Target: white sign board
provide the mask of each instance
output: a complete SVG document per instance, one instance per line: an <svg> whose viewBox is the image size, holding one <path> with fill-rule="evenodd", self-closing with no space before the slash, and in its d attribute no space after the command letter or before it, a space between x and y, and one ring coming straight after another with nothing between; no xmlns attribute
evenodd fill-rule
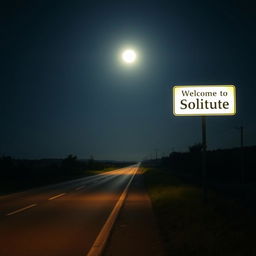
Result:
<svg viewBox="0 0 256 256"><path fill-rule="evenodd" d="M189 86L173 86L173 111L174 115L179 116L184 116L217 115L236 115L236 89L234 85L193 85Z"/></svg>

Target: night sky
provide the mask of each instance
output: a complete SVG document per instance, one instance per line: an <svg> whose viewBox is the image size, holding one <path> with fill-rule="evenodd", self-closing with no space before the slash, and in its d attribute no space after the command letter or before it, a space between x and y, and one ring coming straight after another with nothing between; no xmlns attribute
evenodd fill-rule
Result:
<svg viewBox="0 0 256 256"><path fill-rule="evenodd" d="M188 84L233 84L237 86L237 115L232 117L207 117L207 131L208 149L226 148L239 146L239 126L243 125L245 129L245 145L256 145L256 121L255 106L256 84L255 80L256 10L251 1L115 1L63 1L7 1L1 8L1 52L0 137L0 155L8 155L18 158L60 158L72 153L81 158L124 160L138 160L152 156L157 148L159 157L174 151L187 151L189 146L201 141L201 128L200 117L175 117L172 113L172 86ZM120 51L127 47L132 47L137 51L138 59L136 65L125 66L120 60Z"/></svg>

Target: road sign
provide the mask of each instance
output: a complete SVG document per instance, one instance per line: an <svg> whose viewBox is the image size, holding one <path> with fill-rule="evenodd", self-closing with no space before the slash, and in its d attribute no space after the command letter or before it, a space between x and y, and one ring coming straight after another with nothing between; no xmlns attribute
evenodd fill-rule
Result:
<svg viewBox="0 0 256 256"><path fill-rule="evenodd" d="M236 115L236 89L234 85L187 85L185 86L173 86L173 114L176 116L197 116L220 115Z"/></svg>

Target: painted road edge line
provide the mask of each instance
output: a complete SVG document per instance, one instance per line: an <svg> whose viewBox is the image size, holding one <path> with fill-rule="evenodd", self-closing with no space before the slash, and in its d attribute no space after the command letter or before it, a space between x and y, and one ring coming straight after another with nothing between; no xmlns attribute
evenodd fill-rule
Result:
<svg viewBox="0 0 256 256"><path fill-rule="evenodd" d="M139 165L135 170L132 176L121 195L118 200L118 201L112 211L104 225L87 255L88 256L99 256L101 255L103 251L109 236L111 230L121 208L124 202L130 185L136 173L139 168Z"/></svg>
<svg viewBox="0 0 256 256"><path fill-rule="evenodd" d="M24 207L15 211L11 212L5 215L7 216L14 215L15 214L26 210L36 206L38 204L31 204L31 205Z"/></svg>
<svg viewBox="0 0 256 256"><path fill-rule="evenodd" d="M53 200L62 196L66 194L67 193L64 193L57 195L50 198L47 200Z"/></svg>

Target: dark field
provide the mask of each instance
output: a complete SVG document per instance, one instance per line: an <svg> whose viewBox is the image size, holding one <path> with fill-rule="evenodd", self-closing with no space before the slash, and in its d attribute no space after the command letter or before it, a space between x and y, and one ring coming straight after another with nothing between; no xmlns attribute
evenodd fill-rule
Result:
<svg viewBox="0 0 256 256"><path fill-rule="evenodd" d="M51 184L95 174L95 171L105 171L120 168L130 164L126 162L97 161L92 159L88 160L78 160L75 155L70 155L64 159L52 159L30 160L20 160L14 159L10 157L4 157L0 158L0 194L6 194L20 191L32 188Z"/></svg>
<svg viewBox="0 0 256 256"><path fill-rule="evenodd" d="M256 226L255 211L254 207L255 203L255 184L256 178L255 171L256 147L248 147L243 150L237 149L218 150L207 152L207 174L208 202L203 204L203 197L201 185L201 154L200 150L191 152L181 153L173 153L167 158L158 159L144 162L145 181L152 201L154 210L164 242L170 255L189 256L189 255L208 256L229 256L256 255L256 247L254 241Z"/></svg>
<svg viewBox="0 0 256 256"><path fill-rule="evenodd" d="M190 256L190 255L205 256L229 256L256 255L256 249L254 241L256 226L256 222L255 218L250 211L242 207L237 201L224 198L210 190L209 197L209 201L205 206L202 202L202 191L200 187L188 183L174 175L166 169L156 168L145 168L145 180L153 205L154 210L163 240L166 246L169 255Z"/></svg>

